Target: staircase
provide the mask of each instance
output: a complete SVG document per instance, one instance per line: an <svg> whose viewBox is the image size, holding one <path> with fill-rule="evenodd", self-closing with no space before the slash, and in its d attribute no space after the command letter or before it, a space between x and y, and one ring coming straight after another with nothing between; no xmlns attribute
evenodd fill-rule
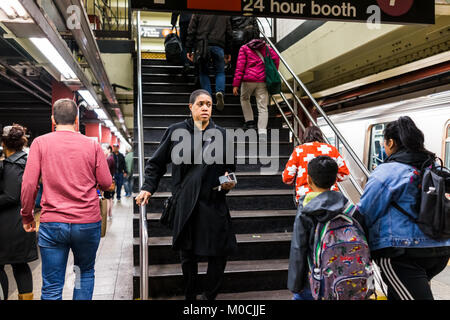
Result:
<svg viewBox="0 0 450 320"><path fill-rule="evenodd" d="M227 202L231 212L232 221L238 244L237 254L229 257L220 293L229 293L228 298L239 298L240 293L258 291L270 298L270 290L287 290L287 272L291 235L295 214L292 187L282 184L281 173L295 145L290 141L289 129L282 127L282 120L275 107L269 107L268 136L270 140L271 129L279 129L279 157L275 158L279 166L279 173L261 176L262 163L250 164L248 155L244 164L237 164L236 173L238 184L227 196ZM189 116L188 101L191 92L198 88L195 84L194 69L186 76L181 75L181 67L168 65L165 60L142 60L143 116L145 155L146 161L153 155L166 129L170 124L182 121ZM171 231L159 224L159 219L164 200L170 195L171 177L170 164L166 175L161 179L157 192L153 195L147 208L148 248L149 297L163 299L183 296L184 285L180 262L179 254L171 249ZM225 108L221 113L214 108L212 118L215 123L225 128L242 128L244 121L239 97L233 96L231 86L233 74L227 71L226 77ZM133 223L133 253L134 259L133 296L138 299L140 295L139 248L139 209L135 204ZM139 192L137 156L137 144L135 144L135 173L134 192ZM207 263L199 262L199 278L203 279L206 272ZM252 100L255 116L257 121L256 102ZM213 92L215 79L210 76ZM135 125L135 137L139 136Z"/></svg>

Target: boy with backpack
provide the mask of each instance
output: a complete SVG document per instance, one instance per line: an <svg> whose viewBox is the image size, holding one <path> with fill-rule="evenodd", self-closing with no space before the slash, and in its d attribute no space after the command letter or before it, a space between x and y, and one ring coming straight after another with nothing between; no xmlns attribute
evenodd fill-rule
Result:
<svg viewBox="0 0 450 320"><path fill-rule="evenodd" d="M288 289L294 293L294 299L339 300L357 300L368 299L374 291L373 272L368 245L362 227L352 216L356 208L339 192L330 190L337 178L338 166L333 158L326 156L319 156L309 161L307 181L313 192L299 199L299 206L295 220L290 252L288 276Z"/></svg>

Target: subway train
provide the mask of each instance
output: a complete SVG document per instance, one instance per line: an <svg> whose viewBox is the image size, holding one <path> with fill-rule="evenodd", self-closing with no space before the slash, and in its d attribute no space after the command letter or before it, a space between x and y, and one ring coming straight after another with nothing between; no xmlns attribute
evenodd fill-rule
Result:
<svg viewBox="0 0 450 320"><path fill-rule="evenodd" d="M383 132L385 124L407 114L425 135L425 147L436 154L436 156L442 159L446 167L450 169L450 90L416 98L360 109L328 115L331 120L369 171L371 171L385 159L383 147ZM330 142L338 146L339 150L345 154L342 144L338 143L336 137L323 118L318 118L318 124Z"/></svg>

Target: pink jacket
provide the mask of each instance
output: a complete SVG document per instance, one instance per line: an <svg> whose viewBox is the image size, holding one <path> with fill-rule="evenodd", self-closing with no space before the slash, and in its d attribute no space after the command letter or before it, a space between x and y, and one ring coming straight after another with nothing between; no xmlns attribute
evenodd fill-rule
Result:
<svg viewBox="0 0 450 320"><path fill-rule="evenodd" d="M251 40L248 44L242 46L240 49L237 61L236 69L233 82L233 87L240 87L241 82L265 82L266 78L265 73L265 64L254 50L258 50L265 57L267 47L273 60L277 68L279 67L279 57L272 48L266 45L264 41L259 39Z"/></svg>

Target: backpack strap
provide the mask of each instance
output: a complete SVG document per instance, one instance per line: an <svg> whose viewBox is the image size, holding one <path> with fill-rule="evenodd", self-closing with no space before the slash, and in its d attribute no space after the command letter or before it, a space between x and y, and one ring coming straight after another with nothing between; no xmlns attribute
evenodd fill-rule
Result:
<svg viewBox="0 0 450 320"><path fill-rule="evenodd" d="M414 217L409 213L401 207L400 206L397 202L393 201L392 204L392 206L398 210L400 212L409 218L412 222L417 223L418 223L418 219Z"/></svg>
<svg viewBox="0 0 450 320"><path fill-rule="evenodd" d="M351 217L353 217L354 213L356 212L357 208L352 202L348 201L348 202L344 210L343 211L344 214L347 215Z"/></svg>
<svg viewBox="0 0 450 320"><path fill-rule="evenodd" d="M265 61L263 55L257 50L253 50L261 59L263 63L264 65L265 63Z"/></svg>

